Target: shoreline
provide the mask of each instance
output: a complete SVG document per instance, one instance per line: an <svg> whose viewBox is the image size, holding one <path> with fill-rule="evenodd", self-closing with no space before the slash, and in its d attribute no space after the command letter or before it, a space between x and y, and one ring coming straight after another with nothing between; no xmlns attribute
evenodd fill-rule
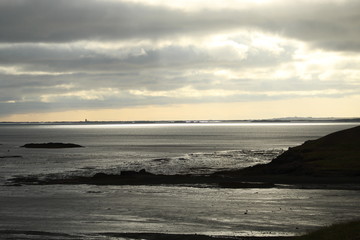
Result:
<svg viewBox="0 0 360 240"><path fill-rule="evenodd" d="M123 237L132 239L153 240L185 240L183 239L190 240L287 240L294 239L296 236L279 236L275 237L269 236L265 236L261 237L261 236L256 237L246 236L215 236L199 234L179 234L157 233L103 233L99 235L110 237Z"/></svg>
<svg viewBox="0 0 360 240"><path fill-rule="evenodd" d="M91 233L78 235L79 234L72 234L53 232L40 231L26 230L0 230L0 237L4 236L7 239L18 239L19 236L24 236L31 237L28 239L36 239L45 237L62 239L67 240L74 240L94 238L99 237L103 238L104 237L114 239L120 238L122 239L124 238L134 240L185 240L183 239L190 240L290 240L296 238L296 236L233 236L213 235L197 234L193 234L161 233L155 233L133 232L118 233L116 232Z"/></svg>
<svg viewBox="0 0 360 240"><path fill-rule="evenodd" d="M239 175L237 171L229 172L224 173L220 172L209 175L158 175L150 173L144 170L138 172L134 171L124 171L119 174L106 174L101 172L97 173L90 177L76 176L70 178L56 179L41 179L33 176L10 178L6 185L9 186L34 185L55 185L59 184L72 185L78 185L82 184L93 185L163 185L188 186L197 187L222 188L275 188L287 188L310 189L335 189L360 190L360 177L330 177L300 176L274 175L252 175L254 176Z"/></svg>

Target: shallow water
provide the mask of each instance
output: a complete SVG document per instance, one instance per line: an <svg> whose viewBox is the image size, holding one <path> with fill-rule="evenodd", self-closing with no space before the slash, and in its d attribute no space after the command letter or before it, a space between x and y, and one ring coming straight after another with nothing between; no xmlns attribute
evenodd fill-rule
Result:
<svg viewBox="0 0 360 240"><path fill-rule="evenodd" d="M18 239L19 235L2 232L7 229L16 232L27 239L40 239L39 235L20 234L26 231L38 231L67 234L87 239L101 239L101 232L137 232L190 233L235 236L272 236L297 235L321 226L358 217L360 213L360 192L345 190L316 190L294 189L228 189L164 186L102 186L76 185L24 186L0 186L0 238ZM44 125L0 126L0 156L20 155L20 158L0 158L0 180L3 184L11 177L21 175L51 176L55 178L66 177L70 175L91 175L98 171L115 173L124 170L138 170L143 168L154 173L180 174L193 173L207 173L219 170L239 168L267 162L289 147L300 144L306 140L317 138L332 132L354 126L353 124L199 124L186 125L182 124L160 125ZM18 147L29 142L70 142L82 145L86 148L72 149L27 149ZM64 239L66 236L44 235L44 239Z"/></svg>

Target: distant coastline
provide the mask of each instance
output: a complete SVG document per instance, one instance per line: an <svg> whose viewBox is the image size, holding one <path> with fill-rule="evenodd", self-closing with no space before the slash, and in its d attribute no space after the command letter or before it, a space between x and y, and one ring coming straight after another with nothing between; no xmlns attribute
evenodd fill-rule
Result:
<svg viewBox="0 0 360 240"><path fill-rule="evenodd" d="M174 120L144 121L93 121L89 120L79 121L52 121L30 122L7 122L9 121L0 122L0 125L25 124L23 125L68 125L101 124L163 124L202 124L207 123L211 124L222 123L360 123L360 117L348 118L335 118L329 117L329 118L295 117L286 117L284 118L258 119L238 120Z"/></svg>

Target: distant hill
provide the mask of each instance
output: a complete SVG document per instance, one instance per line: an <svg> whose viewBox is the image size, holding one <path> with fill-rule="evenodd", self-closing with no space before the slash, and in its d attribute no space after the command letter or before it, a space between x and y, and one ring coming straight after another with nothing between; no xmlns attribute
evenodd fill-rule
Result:
<svg viewBox="0 0 360 240"><path fill-rule="evenodd" d="M330 122L328 123L335 122L333 123L340 122L360 122L360 118L332 118L334 117L328 118L323 118L303 117L285 117L283 118L278 118L266 119L252 120L252 122Z"/></svg>

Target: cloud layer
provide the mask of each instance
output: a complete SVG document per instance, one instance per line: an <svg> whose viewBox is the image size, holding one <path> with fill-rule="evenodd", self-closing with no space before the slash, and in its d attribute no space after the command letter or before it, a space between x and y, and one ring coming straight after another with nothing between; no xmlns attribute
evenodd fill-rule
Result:
<svg viewBox="0 0 360 240"><path fill-rule="evenodd" d="M262 2L230 0L212 6L200 1L194 1L189 5L174 0L165 5L160 1L148 1L84 0L71 1L65 0L52 1L42 0L3 0L0 4L0 118L13 114L84 109L112 109L137 106L179 104L264 101L308 97L343 98L360 95L359 73L360 65L360 24L360 1L266 1Z"/></svg>

